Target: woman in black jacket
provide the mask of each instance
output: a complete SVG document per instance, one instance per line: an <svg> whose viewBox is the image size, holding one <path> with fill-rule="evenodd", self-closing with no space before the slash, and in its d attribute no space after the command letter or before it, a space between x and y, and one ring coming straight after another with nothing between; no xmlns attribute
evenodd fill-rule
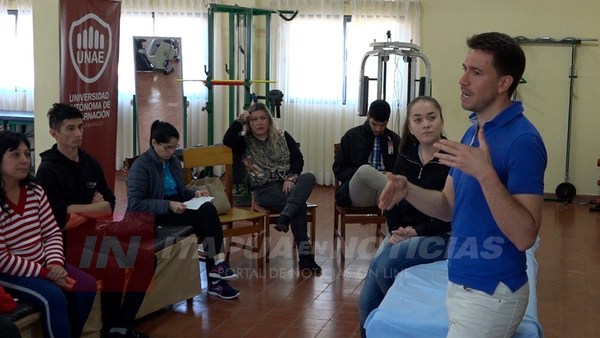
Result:
<svg viewBox="0 0 600 338"><path fill-rule="evenodd" d="M378 306L393 283L397 273L412 266L438 261L446 258L446 250L451 230L450 223L433 218L420 212L409 203L404 200L384 214L389 228L389 233L373 258L362 289L359 301L360 319L362 336L365 337L364 323L370 312ZM424 188L441 190L444 186L449 169L433 156L438 150L432 145L442 139L443 119L441 107L435 98L421 96L416 98L409 104L407 118L404 125L400 151L392 173L406 176L409 182Z"/></svg>

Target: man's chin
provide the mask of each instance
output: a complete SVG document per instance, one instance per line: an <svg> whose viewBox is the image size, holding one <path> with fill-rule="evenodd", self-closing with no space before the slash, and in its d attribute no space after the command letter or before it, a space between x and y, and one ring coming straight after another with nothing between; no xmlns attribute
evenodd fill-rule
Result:
<svg viewBox="0 0 600 338"><path fill-rule="evenodd" d="M469 111L473 111L472 107L473 106L464 102L461 102L461 106L464 110Z"/></svg>

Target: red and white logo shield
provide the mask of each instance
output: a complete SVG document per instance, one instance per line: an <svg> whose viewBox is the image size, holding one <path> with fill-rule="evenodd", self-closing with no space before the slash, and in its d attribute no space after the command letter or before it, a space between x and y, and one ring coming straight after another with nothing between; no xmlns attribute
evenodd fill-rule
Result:
<svg viewBox="0 0 600 338"><path fill-rule="evenodd" d="M102 75L107 67L111 55L112 45L112 31L110 25L101 19L96 14L90 13L77 20L72 23L69 32L69 50L72 64L78 75L81 80L87 83L92 83L98 80Z"/></svg>

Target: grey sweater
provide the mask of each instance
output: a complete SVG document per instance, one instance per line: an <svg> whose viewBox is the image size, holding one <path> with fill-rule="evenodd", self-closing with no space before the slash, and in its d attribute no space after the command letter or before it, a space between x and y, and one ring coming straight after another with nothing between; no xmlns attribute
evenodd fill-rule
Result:
<svg viewBox="0 0 600 338"><path fill-rule="evenodd" d="M135 161L129 171L127 180L128 200L127 211L147 212L151 212L155 215L160 215L167 214L169 210L169 200L164 199L164 181L163 164L154 150L150 148ZM177 184L177 188L180 201L186 201L194 197L194 190L186 188L184 184L183 173L181 162L176 156L172 156L166 163L169 167L172 174Z"/></svg>

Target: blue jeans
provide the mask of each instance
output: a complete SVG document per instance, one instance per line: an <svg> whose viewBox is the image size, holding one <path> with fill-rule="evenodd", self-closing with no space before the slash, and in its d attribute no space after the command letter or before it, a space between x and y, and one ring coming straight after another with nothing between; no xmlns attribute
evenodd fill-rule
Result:
<svg viewBox="0 0 600 338"><path fill-rule="evenodd" d="M91 276L66 263L64 267L70 277L77 281L72 290L64 291L56 284L49 279L38 277L21 277L4 274L0 274L0 285L4 286L12 296L36 304L42 313L42 324L44 331L44 336L55 337L80 337L85 323L91 311L96 292L96 280Z"/></svg>
<svg viewBox="0 0 600 338"><path fill-rule="evenodd" d="M394 282L396 275L403 270L417 265L424 264L446 259L447 247L450 235L444 235L425 237L421 236L413 237L396 244L389 243L389 235L383 242L376 255L372 260L360 294L359 303L361 336L366 337L364 326L366 320L371 311L377 308Z"/></svg>
<svg viewBox="0 0 600 338"><path fill-rule="evenodd" d="M254 194L257 201L260 206L275 210L290 217L291 221L291 229L296 243L308 242L307 221L307 211L306 202L310 196L316 181L314 174L310 173L302 173L297 179L294 187L288 195L283 192L283 181L277 181L265 184L254 188ZM303 246L301 251L299 243L299 254L310 254L310 247Z"/></svg>

